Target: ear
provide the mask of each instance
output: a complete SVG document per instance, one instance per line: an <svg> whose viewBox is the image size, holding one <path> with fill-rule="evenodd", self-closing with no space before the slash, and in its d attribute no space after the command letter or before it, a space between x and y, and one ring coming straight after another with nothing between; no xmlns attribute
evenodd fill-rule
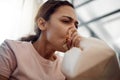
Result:
<svg viewBox="0 0 120 80"><path fill-rule="evenodd" d="M37 21L38 26L40 29L41 30L46 30L46 21L42 18L40 17Z"/></svg>

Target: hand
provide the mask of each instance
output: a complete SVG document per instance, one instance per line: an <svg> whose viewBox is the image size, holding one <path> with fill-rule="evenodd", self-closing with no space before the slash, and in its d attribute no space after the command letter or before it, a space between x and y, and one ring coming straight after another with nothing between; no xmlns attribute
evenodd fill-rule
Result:
<svg viewBox="0 0 120 80"><path fill-rule="evenodd" d="M80 45L79 47L80 40L81 38L76 29L77 28L70 28L67 33L66 36L66 44L68 48L69 49L73 47L78 47L79 49Z"/></svg>
<svg viewBox="0 0 120 80"><path fill-rule="evenodd" d="M74 30L70 32L72 33L71 36L71 43L72 43L71 47L79 47L77 48L81 47L79 46L81 38L82 37L78 34L77 30Z"/></svg>

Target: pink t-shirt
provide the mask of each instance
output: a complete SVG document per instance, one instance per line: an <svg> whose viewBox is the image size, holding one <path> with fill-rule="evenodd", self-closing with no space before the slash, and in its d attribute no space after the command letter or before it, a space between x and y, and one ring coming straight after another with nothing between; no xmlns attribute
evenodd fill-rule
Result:
<svg viewBox="0 0 120 80"><path fill-rule="evenodd" d="M8 80L65 80L65 76L62 73L60 68L61 64L61 59L58 55L57 57L58 58L54 61L47 60L40 56L34 48L32 44L30 43L32 42L25 42L9 40L5 40L5 41L0 47L0 75L2 75L8 78L10 79Z"/></svg>

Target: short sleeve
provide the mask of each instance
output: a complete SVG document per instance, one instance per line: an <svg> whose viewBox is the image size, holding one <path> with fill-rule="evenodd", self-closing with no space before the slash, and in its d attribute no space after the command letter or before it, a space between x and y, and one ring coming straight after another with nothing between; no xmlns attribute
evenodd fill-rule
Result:
<svg viewBox="0 0 120 80"><path fill-rule="evenodd" d="M6 41L4 41L5 42L0 45L0 75L4 76L5 77L9 78L12 73L14 70L16 66L16 60L13 52L12 51L12 50L9 45L8 45Z"/></svg>

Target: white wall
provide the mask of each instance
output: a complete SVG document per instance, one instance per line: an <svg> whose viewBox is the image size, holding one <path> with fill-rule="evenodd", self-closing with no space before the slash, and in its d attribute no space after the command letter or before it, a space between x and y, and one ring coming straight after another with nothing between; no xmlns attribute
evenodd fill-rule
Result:
<svg viewBox="0 0 120 80"><path fill-rule="evenodd" d="M37 9L40 4L40 1L38 4L37 0L0 0L0 44L6 39L17 39L28 34L30 34L33 29L34 25L34 19L36 12Z"/></svg>

